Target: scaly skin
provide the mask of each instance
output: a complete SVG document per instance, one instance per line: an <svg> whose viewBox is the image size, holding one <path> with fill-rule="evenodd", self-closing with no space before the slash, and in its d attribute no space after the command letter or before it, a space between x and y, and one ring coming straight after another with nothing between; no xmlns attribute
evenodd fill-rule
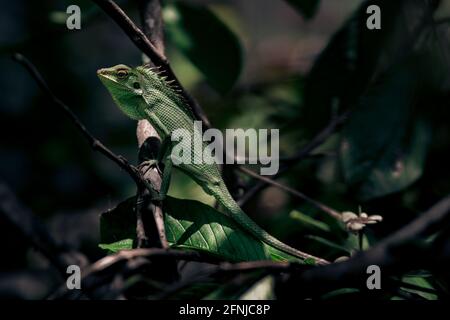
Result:
<svg viewBox="0 0 450 320"><path fill-rule="evenodd" d="M131 118L136 120L147 119L157 131L163 141L171 136L173 131L181 128L189 131L192 141L196 138L201 140L201 133L194 134L194 118L189 107L182 97L172 85L154 69L143 66L133 68L123 65L118 65L113 67L98 70L97 74L106 87L121 110ZM202 159L202 155L193 147L191 164L180 164L176 166L193 179L209 194L215 197L218 202L227 210L226 214L236 221L242 227L258 239L275 248L300 259L312 259L318 264L327 264L325 260L310 255L293 248L276 239L261 228L250 218L245 214L230 194L220 174L217 164L207 164L201 161L193 161L197 159ZM206 148L204 141L199 142ZM179 143L187 142L183 139Z"/></svg>

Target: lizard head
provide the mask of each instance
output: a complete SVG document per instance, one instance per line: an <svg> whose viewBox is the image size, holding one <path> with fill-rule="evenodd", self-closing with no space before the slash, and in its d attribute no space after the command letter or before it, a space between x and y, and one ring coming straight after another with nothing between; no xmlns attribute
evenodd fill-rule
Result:
<svg viewBox="0 0 450 320"><path fill-rule="evenodd" d="M122 64L108 68L104 68L97 71L98 76L110 93L114 101L125 114L131 118L137 120L143 119L145 115L142 112L140 106L144 103L142 86L142 78L139 72L134 69Z"/></svg>

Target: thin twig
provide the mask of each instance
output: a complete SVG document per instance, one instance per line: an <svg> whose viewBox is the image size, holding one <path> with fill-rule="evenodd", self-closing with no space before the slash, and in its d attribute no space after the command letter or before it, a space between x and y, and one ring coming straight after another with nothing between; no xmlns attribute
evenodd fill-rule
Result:
<svg viewBox="0 0 450 320"><path fill-rule="evenodd" d="M121 168L129 174L136 184L139 190L145 190L146 194L150 194L148 188L152 188L149 183L134 166L130 165L128 161L123 157L115 154L101 142L90 133L84 125L66 104L61 101L52 91L34 65L22 55L18 53L14 55L14 59L26 68L42 90L56 106L62 109L69 118L82 133L85 138L94 150L99 152L117 164ZM140 244L145 241L146 237L137 230L139 234L143 239ZM138 218L138 224L137 229L143 227ZM161 246L168 247L167 241L164 241ZM156 226L160 224L160 222L155 221ZM159 236L160 239L165 239L165 234L164 237Z"/></svg>
<svg viewBox="0 0 450 320"><path fill-rule="evenodd" d="M125 171L128 173L137 184L141 184L142 180L136 168L129 164L127 160L123 157L115 154L100 141L92 135L71 109L54 94L37 69L29 60L19 53L13 54L13 59L25 67L41 89L55 105L59 107L73 123L82 134L94 150L99 152L114 162Z"/></svg>
<svg viewBox="0 0 450 320"><path fill-rule="evenodd" d="M333 117L326 127L321 130L318 134L297 152L297 153L290 157L282 159L284 164L288 164L297 163L310 155L314 150L325 142L335 131L337 127L338 127L346 121L351 111L346 111L340 115Z"/></svg>
<svg viewBox="0 0 450 320"><path fill-rule="evenodd" d="M384 278L390 274L425 268L438 265L442 268L447 268L441 264L445 261L445 254L448 262L448 251L438 252L430 251L434 245L422 246L418 246L417 241L434 232L440 229L443 225L447 225L450 220L450 195L448 195L417 218L399 230L384 239L376 245L368 250L363 252L359 252L347 261L309 270L306 271L289 284L295 287L305 285L313 285L314 288L322 290L328 290L339 287L342 285L348 286L359 285L365 286L365 282L367 278L363 276L367 274L366 270L368 266L375 265L381 268Z"/></svg>
<svg viewBox="0 0 450 320"><path fill-rule="evenodd" d="M0 181L0 214L4 216L8 221L16 227L29 242L33 246L42 253L59 272L65 278L67 274L66 269L69 264L75 264L83 265L87 263L87 258L79 252L72 251L67 248L63 248L59 246L46 227L31 210L21 203L4 182Z"/></svg>
<svg viewBox="0 0 450 320"><path fill-rule="evenodd" d="M165 249L170 248L166 237L163 210L161 201L152 201L151 195L147 189L143 188L138 188L137 193L137 199L136 214L137 222L136 229L138 248L148 247L152 242L156 242L157 246ZM140 0L138 4L142 23L145 34L158 52L164 54L164 41L163 37L164 33L161 4L159 0ZM139 158L140 165L147 158L155 158L160 148L160 138L157 132L146 119L138 121L136 133L139 149L139 155L146 155ZM155 191L159 192L161 187L161 172L156 168L149 168L145 166L140 166L141 175L148 181ZM157 239L150 240L146 233L146 227L144 218L146 214L151 214L155 223L156 234L158 235ZM149 62L147 56L143 56L143 60L144 64ZM155 140L159 143L149 143Z"/></svg>
<svg viewBox="0 0 450 320"><path fill-rule="evenodd" d="M252 197L258 192L262 190L271 183L268 181L275 181L275 179L286 173L292 166L298 164L304 159L310 156L312 152L325 142L336 130L339 126L345 122L349 115L351 111L346 111L340 115L333 117L326 127L321 130L313 139L300 149L297 153L292 156L288 157L282 159L282 166L278 172L272 178L267 181L261 181L249 189L237 203L242 206Z"/></svg>
<svg viewBox="0 0 450 320"><path fill-rule="evenodd" d="M232 263L222 263L216 266L212 266L206 270L203 270L191 276L183 281L176 283L167 287L160 293L152 298L160 300L169 299L173 295L183 289L191 285L194 285L202 281L206 281L209 279L226 275L244 274L256 271L261 271L264 273L260 275L262 277L268 274L274 274L294 272L300 272L310 268L313 266L288 262L260 261L251 261L249 262L243 262L231 264Z"/></svg>
<svg viewBox="0 0 450 320"><path fill-rule="evenodd" d="M155 248L139 248L141 249L123 250L114 254L102 258L82 270L81 286L84 291L88 292L93 295L102 297L98 292L102 292L101 286L105 286L120 274L123 277L130 277L141 272L143 268L155 262L155 259L163 259L206 262L214 263L218 263L219 261L198 251ZM56 299L63 297L69 293L65 283L55 291L49 298ZM116 296L121 293L119 289L112 293L108 292L111 296Z"/></svg>
<svg viewBox="0 0 450 320"><path fill-rule="evenodd" d="M417 266L408 263L414 261L421 263L433 263L421 256L424 252L404 250L417 239L435 230L450 220L450 196L448 196L412 222L387 238L374 247L364 252L358 254L344 262L324 266L314 267L290 262L258 261L244 262L232 264L227 262L223 263L197 251L191 251L171 249L166 250L158 248L125 250L110 256L104 257L83 271L82 285L88 284L89 280L98 276L102 278L109 277L106 273L108 269L113 275L120 271L119 267L123 262L137 260L132 266L124 264L122 268L128 268L127 276L131 276L139 271L142 266L149 263L154 259L175 259L189 261L220 263L184 281L167 287L158 298L164 297L188 285L203 279L220 275L248 272L259 270L274 274L285 273L289 275L285 283L296 288L300 287L313 288L317 291L326 290L342 286L354 286L361 282L365 282L367 278L366 268L370 265L377 265L382 268L385 278L401 266L405 271ZM433 255L432 259L440 259L439 255ZM96 288L90 287L91 293ZM65 286L60 290L67 291ZM397 252L405 252L401 255Z"/></svg>
<svg viewBox="0 0 450 320"><path fill-rule="evenodd" d="M140 248L142 249L123 250L113 255L107 256L97 261L88 268L84 274L86 278L91 273L99 272L104 270L109 267L122 261L127 260L138 258L174 258L180 260L195 261L199 261L203 262L208 261L218 261L216 260L209 260L205 255L198 251L182 250L173 249L151 248Z"/></svg>
<svg viewBox="0 0 450 320"><path fill-rule="evenodd" d="M342 220L341 214L337 211L316 200L315 200L300 192L276 181L266 177L260 175L247 168L240 166L239 169L242 172L267 184L272 185L285 191L306 201L307 201L334 218L338 220Z"/></svg>
<svg viewBox="0 0 450 320"><path fill-rule="evenodd" d="M209 121L201 107L189 93L185 90L173 71L168 60L161 50L159 50L133 22L119 6L113 0L92 0L108 15L115 21L128 36L133 43L145 54L149 57L151 61L161 69L167 77L169 81L173 81L176 86L180 88L181 94L185 99L189 105L197 119L201 120L205 129L209 128L211 126Z"/></svg>
<svg viewBox="0 0 450 320"><path fill-rule="evenodd" d="M171 68L168 60L163 52L163 46L155 46L147 37L133 22L120 7L111 0L92 0L99 6L119 25L137 47L150 58L153 63L162 69L167 76L169 80L174 80L177 85L181 90L182 95L184 96L197 118L203 122L203 127L206 129L211 127L209 120L202 109L182 86ZM298 161L302 158L308 156L310 152L322 143L334 130L337 126L345 120L347 113L335 118L324 131L320 133L298 153L290 158L284 159L285 164L289 164ZM262 188L265 184L261 184L258 188Z"/></svg>

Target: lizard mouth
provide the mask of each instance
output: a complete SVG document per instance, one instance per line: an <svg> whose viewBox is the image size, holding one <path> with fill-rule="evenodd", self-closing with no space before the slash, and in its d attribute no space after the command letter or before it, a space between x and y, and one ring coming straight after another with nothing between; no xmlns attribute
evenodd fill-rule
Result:
<svg viewBox="0 0 450 320"><path fill-rule="evenodd" d="M103 82L103 80L107 80L111 81L116 82L114 78L113 76L112 78L111 72L107 69L100 69L98 70L97 71L97 75Z"/></svg>
<svg viewBox="0 0 450 320"><path fill-rule="evenodd" d="M104 76L107 72L108 74L107 69L100 69L98 70L97 71L97 75L100 76Z"/></svg>
<svg viewBox="0 0 450 320"><path fill-rule="evenodd" d="M107 87L108 87L107 84L113 83L117 86L126 87L122 82L118 81L116 77L110 71L106 69L101 69L97 71L97 75L101 82Z"/></svg>

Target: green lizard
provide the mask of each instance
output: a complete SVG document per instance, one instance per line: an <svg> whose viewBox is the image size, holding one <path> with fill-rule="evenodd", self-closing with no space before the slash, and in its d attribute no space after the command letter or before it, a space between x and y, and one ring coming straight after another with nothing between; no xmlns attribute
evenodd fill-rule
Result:
<svg viewBox="0 0 450 320"><path fill-rule="evenodd" d="M194 117L189 106L173 85L154 68L143 66L132 68L125 65L118 65L113 67L98 70L97 74L110 93L113 99L120 109L129 117L136 120L147 119L159 134L163 142L171 139L171 135L174 130L182 128L189 131L193 142L194 137L202 137L201 133L194 135ZM247 216L231 196L221 176L217 164L207 164L201 161L192 161L188 164L181 163L176 166L188 175L202 187L205 192L213 196L224 207L227 214L241 226L259 240L288 254L301 259L312 259L318 264L325 264L329 262L305 253L291 247L278 240L259 227L252 219ZM160 193L162 198L167 191L170 178L170 171L172 164L171 158L168 156L163 159L167 164L164 170L163 181ZM192 155L193 159L203 159L194 151ZM169 156L171 146L166 151Z"/></svg>

